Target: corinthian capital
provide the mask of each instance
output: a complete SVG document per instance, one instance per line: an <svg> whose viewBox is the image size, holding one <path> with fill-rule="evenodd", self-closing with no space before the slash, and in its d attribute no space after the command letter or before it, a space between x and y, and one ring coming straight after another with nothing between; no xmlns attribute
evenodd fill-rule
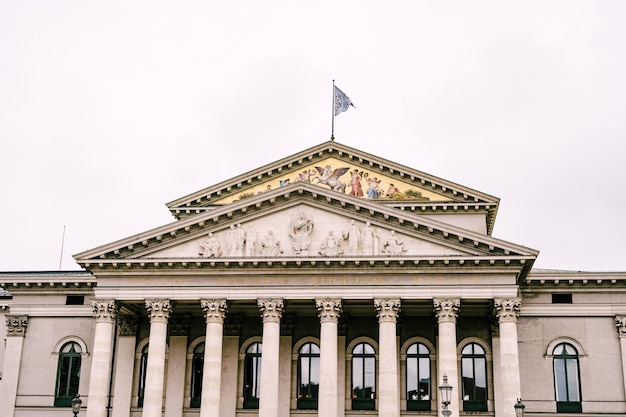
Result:
<svg viewBox="0 0 626 417"><path fill-rule="evenodd" d="M375 299L374 304L377 311L377 315L379 322L389 322L396 323L400 309L401 302L400 299L392 299L387 298L383 299Z"/></svg>
<svg viewBox="0 0 626 417"><path fill-rule="evenodd" d="M458 317L458 313L460 305L460 299L433 299L435 313L439 323L445 322L449 322L456 323Z"/></svg>
<svg viewBox="0 0 626 417"><path fill-rule="evenodd" d="M206 323L218 323L223 324L227 310L227 301L224 299L201 299L201 306L204 312L205 319Z"/></svg>
<svg viewBox="0 0 626 417"><path fill-rule="evenodd" d="M25 335L28 322L28 316L17 316L7 315L6 318L7 336L13 336L24 337Z"/></svg>
<svg viewBox="0 0 626 417"><path fill-rule="evenodd" d="M150 299L145 301L145 305L151 322L158 322L167 323L171 314L172 314L173 310L169 299Z"/></svg>
<svg viewBox="0 0 626 417"><path fill-rule="evenodd" d="M113 323L117 314L117 308L114 300L110 299L96 299L92 301L91 300L91 304L96 322L109 323Z"/></svg>
<svg viewBox="0 0 626 417"><path fill-rule="evenodd" d="M498 318L500 323L507 322L511 322L516 323L518 317L521 304L521 298L505 298L503 299L494 299L494 310L495 314Z"/></svg>
<svg viewBox="0 0 626 417"><path fill-rule="evenodd" d="M617 328L618 334L619 337L622 338L626 337L626 316L619 316L619 315L615 317L615 323Z"/></svg>
<svg viewBox="0 0 626 417"><path fill-rule="evenodd" d="M339 318L342 312L342 306L341 299L336 299L327 298L323 299L316 299L316 304L319 314L320 322L331 322L338 323Z"/></svg>
<svg viewBox="0 0 626 417"><path fill-rule="evenodd" d="M274 299L271 298L267 299L258 299L257 301L261 314L264 323L267 322L271 322L280 323L280 322L284 307L282 299Z"/></svg>

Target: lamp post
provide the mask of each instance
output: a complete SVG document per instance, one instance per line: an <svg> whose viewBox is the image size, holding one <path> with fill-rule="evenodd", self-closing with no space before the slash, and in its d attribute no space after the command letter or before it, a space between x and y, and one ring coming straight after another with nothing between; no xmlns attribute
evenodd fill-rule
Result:
<svg viewBox="0 0 626 417"><path fill-rule="evenodd" d="M519 398L518 397L517 402L514 406L516 417L524 417L524 412L525 406L522 402L521 398Z"/></svg>
<svg viewBox="0 0 626 417"><path fill-rule="evenodd" d="M76 394L78 395L74 398L73 398L71 402L72 406L72 410L74 417L76 417L79 412L81 407L82 401L80 398L80 394Z"/></svg>
<svg viewBox="0 0 626 417"><path fill-rule="evenodd" d="M443 376L443 383L439 386L440 396L443 408L442 413L444 417L448 417L452 414L448 407L451 402L451 394L453 387L448 384L448 379L446 373Z"/></svg>

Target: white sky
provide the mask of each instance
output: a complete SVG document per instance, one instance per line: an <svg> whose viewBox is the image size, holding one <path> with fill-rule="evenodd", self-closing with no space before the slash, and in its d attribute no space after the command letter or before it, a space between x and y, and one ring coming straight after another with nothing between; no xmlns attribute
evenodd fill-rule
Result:
<svg viewBox="0 0 626 417"><path fill-rule="evenodd" d="M493 236L542 251L534 267L579 270L626 270L625 244L626 116L626 2L620 1L336 1L128 1L0 0L0 232L0 270L58 270L63 229L67 226L61 269L79 269L70 255L174 221L164 203L330 139L332 79L358 106L335 118L336 141L502 198Z"/></svg>

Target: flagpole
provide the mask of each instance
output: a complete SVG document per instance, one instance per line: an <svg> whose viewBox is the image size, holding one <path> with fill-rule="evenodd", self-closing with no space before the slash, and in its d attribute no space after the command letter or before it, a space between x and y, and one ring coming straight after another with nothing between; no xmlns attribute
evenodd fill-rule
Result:
<svg viewBox="0 0 626 417"><path fill-rule="evenodd" d="M333 78L333 90L332 95L333 99L331 111L332 115L331 130L331 141L334 141L334 127L335 103L335 97L334 99L335 91L335 81Z"/></svg>

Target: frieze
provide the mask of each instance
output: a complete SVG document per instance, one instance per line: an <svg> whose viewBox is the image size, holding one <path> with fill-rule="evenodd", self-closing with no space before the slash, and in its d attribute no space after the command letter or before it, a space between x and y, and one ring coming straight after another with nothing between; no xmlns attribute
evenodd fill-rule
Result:
<svg viewBox="0 0 626 417"><path fill-rule="evenodd" d="M7 336L18 337L24 337L25 335L28 323L28 316L17 316L7 315L6 318Z"/></svg>

